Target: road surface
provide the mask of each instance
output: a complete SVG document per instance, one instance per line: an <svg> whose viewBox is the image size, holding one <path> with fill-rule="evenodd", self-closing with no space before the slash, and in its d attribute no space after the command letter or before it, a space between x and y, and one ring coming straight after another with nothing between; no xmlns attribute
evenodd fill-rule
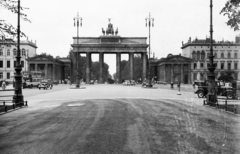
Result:
<svg viewBox="0 0 240 154"><path fill-rule="evenodd" d="M22 91L27 94L25 98L29 103L29 107L5 114L0 116L0 150L2 154L9 153L66 153L99 154L142 154L161 153L165 154L170 153L223 153L225 154L240 153L239 116L222 111L216 110L210 107L202 106L203 99L199 99L191 92L183 91L181 95L177 95L177 90L161 89L144 89L138 86L106 85L82 85L87 89L69 89L69 85L60 85L56 91L43 92L38 90Z"/></svg>

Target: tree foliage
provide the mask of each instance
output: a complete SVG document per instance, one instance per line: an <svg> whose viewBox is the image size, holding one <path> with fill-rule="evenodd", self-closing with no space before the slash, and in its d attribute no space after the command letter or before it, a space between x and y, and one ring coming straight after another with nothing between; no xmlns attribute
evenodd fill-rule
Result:
<svg viewBox="0 0 240 154"><path fill-rule="evenodd" d="M233 31L235 31L239 30L240 18L240 10L239 8L240 4L240 0L228 0L225 5L220 12L220 14L226 15L228 17L228 21L225 23L229 26L235 30Z"/></svg>
<svg viewBox="0 0 240 154"><path fill-rule="evenodd" d="M7 34L8 35L15 37L17 34L17 28L10 23L8 23L8 21L0 19L0 34L1 38L5 38ZM10 0L0 0L0 8L2 8L11 12L15 14L19 13L18 12L18 1ZM31 22L27 17L27 16L23 11L27 9L29 9L30 8L22 7L20 5L20 15L21 19L23 19L25 21ZM22 32L20 32L21 37L26 35Z"/></svg>

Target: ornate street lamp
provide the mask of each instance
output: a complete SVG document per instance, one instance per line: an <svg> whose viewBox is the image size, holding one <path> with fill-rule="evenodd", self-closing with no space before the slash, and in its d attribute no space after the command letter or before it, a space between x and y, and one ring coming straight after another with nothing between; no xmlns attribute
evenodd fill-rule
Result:
<svg viewBox="0 0 240 154"><path fill-rule="evenodd" d="M16 72L14 77L15 79L15 89L13 98L13 102L17 105L21 105L20 106L24 105L24 101L22 93L22 77L21 72L22 68L21 63L20 41L20 0L18 0L18 17L17 34L17 48L16 65L15 70Z"/></svg>
<svg viewBox="0 0 240 154"><path fill-rule="evenodd" d="M79 54L78 50L79 38L78 39L79 35L79 20L80 22L80 26L82 26L82 19L83 18L79 17L79 13L77 13L77 17L74 17L74 28L76 24L75 23L75 19L77 22L77 62L76 63L77 65L76 70L77 68L76 73L76 88L79 88L80 87L79 74Z"/></svg>
<svg viewBox="0 0 240 154"><path fill-rule="evenodd" d="M216 103L217 100L215 86L216 88L215 76L214 72L215 68L214 64L213 61L214 63L213 47L212 48L213 40L213 33L212 16L212 9L213 5L212 4L212 0L210 0L210 52L209 56L210 64L208 68L209 72L208 79L208 86L207 103L209 104Z"/></svg>
<svg viewBox="0 0 240 154"><path fill-rule="evenodd" d="M148 72L148 84L145 85L148 87L152 87L151 78L151 73L150 58L150 53L151 55L150 51L151 53L150 38L150 31L151 25L153 28L154 24L154 18L151 18L151 16L149 12L149 17L148 17L144 20L146 20L146 28L148 25L149 29L149 48L148 63L149 64L148 67L149 65Z"/></svg>

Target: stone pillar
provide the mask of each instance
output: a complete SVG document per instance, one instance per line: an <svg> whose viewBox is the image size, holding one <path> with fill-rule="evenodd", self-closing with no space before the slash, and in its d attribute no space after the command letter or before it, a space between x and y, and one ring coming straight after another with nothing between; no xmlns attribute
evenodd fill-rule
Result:
<svg viewBox="0 0 240 154"><path fill-rule="evenodd" d="M166 82L166 64L164 64L163 67L163 81ZM159 75L160 75L160 74L159 73Z"/></svg>
<svg viewBox="0 0 240 154"><path fill-rule="evenodd" d="M143 68L142 77L142 82L145 80L147 72L147 58L146 60L147 56L146 58L146 53L142 53L141 57L142 59Z"/></svg>
<svg viewBox="0 0 240 154"><path fill-rule="evenodd" d="M184 73L183 69L184 65L182 64L180 64L181 69L180 67L181 72L180 77L180 82L183 83L184 83Z"/></svg>
<svg viewBox="0 0 240 154"><path fill-rule="evenodd" d="M104 60L104 53L99 53L99 64L100 68L98 69L100 69L99 74L99 83L103 83L103 74Z"/></svg>
<svg viewBox="0 0 240 154"><path fill-rule="evenodd" d="M134 73L133 75L134 72L134 68L133 67L134 63L133 65L134 61L134 54L133 53L129 53L129 57L130 69L130 77L129 75L130 80L133 80L134 78Z"/></svg>
<svg viewBox="0 0 240 154"><path fill-rule="evenodd" d="M90 82L90 72L91 74L90 69L90 64L91 66L90 62L91 58L91 53L86 53L86 83L89 84Z"/></svg>
<svg viewBox="0 0 240 154"><path fill-rule="evenodd" d="M29 71L31 71L30 68L30 63L28 61L27 71L31 72Z"/></svg>
<svg viewBox="0 0 240 154"><path fill-rule="evenodd" d="M192 84L190 83L192 83L191 70L191 64L188 64L188 83Z"/></svg>
<svg viewBox="0 0 240 154"><path fill-rule="evenodd" d="M122 83L121 76L121 53L117 53L116 56L116 77L118 81L118 83Z"/></svg>
<svg viewBox="0 0 240 154"><path fill-rule="evenodd" d="M55 64L53 64L52 75L53 80L55 80Z"/></svg>
<svg viewBox="0 0 240 154"><path fill-rule="evenodd" d="M48 79L48 77L47 74L48 76L47 70L48 72L47 66L49 65L45 64L44 68L45 74L45 79Z"/></svg>
<svg viewBox="0 0 240 154"><path fill-rule="evenodd" d="M171 82L175 83L174 82L173 70L174 68L173 69L174 65L172 63L171 65Z"/></svg>
<svg viewBox="0 0 240 154"><path fill-rule="evenodd" d="M68 71L71 83L72 83L72 70L71 72L72 68L70 63L68 66Z"/></svg>
<svg viewBox="0 0 240 154"><path fill-rule="evenodd" d="M61 66L62 70L61 68L61 75L63 77L61 77L63 81L65 78L65 71L64 73L65 69L65 66Z"/></svg>

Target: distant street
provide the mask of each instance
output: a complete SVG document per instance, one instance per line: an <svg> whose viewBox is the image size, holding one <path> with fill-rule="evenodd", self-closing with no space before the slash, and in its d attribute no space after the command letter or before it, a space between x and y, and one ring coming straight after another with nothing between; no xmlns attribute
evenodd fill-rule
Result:
<svg viewBox="0 0 240 154"><path fill-rule="evenodd" d="M183 91L181 91L181 95L177 95L177 89L170 89L170 85L157 85L155 89L143 89L140 85L134 86L110 85L80 85L86 89L68 89L75 85L61 85L54 86L52 90L23 89L24 99L28 101L29 106L6 114L0 115L0 148L1 154L10 153L45 153L60 153L103 154L142 154L161 153L165 154L170 153L222 153L227 154L240 153L239 145L240 143L240 121L239 116L212 108L203 106L203 99L199 99L193 92L194 91L190 85L183 85Z"/></svg>

